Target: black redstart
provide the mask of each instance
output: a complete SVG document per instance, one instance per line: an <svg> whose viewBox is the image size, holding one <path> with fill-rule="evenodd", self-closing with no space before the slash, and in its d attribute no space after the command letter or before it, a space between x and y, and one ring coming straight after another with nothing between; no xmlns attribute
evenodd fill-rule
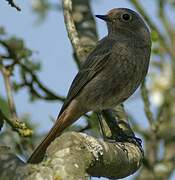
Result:
<svg viewBox="0 0 175 180"><path fill-rule="evenodd" d="M97 111L97 112L108 109L111 109L120 103L124 101L133 94L145 77L148 70L151 48L151 41L150 32L147 26L141 17L135 12L129 9L122 8L111 9L106 15L95 15L99 18L106 21L108 29L108 35L99 41L96 47L89 55L77 74L72 83L65 101L54 125L46 137L33 153L27 162L32 163L39 163L42 159L49 144L58 136L63 132L62 131L84 114L90 111Z"/></svg>

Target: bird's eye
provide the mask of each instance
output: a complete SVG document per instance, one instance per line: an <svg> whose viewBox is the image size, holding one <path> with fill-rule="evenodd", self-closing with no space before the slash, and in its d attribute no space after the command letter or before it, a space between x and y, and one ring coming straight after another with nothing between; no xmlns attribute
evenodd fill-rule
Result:
<svg viewBox="0 0 175 180"><path fill-rule="evenodd" d="M121 15L121 19L126 22L131 21L132 20L132 16L130 14L126 13L125 13Z"/></svg>

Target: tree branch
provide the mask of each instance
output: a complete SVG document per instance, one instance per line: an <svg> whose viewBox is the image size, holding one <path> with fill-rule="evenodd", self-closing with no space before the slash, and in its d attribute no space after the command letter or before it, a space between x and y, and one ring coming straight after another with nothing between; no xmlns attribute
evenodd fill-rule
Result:
<svg viewBox="0 0 175 180"><path fill-rule="evenodd" d="M7 56L6 54L7 59L12 59L16 65L17 63L21 69L25 71L25 74L23 78L25 82L20 86L22 87L27 86L33 94L42 99L49 100L58 100L63 102L66 99L63 97L58 95L48 88L43 84L35 73L24 63L20 60L18 59L18 55L13 50L6 42L0 39L0 44L7 50L8 54ZM41 95L37 89L36 91L34 84L38 86L41 90L42 92L43 90L44 95ZM30 74L32 81L28 81L26 77L28 74L29 76Z"/></svg>
<svg viewBox="0 0 175 180"><path fill-rule="evenodd" d="M2 73L4 79L6 90L7 95L7 99L9 107L10 112L12 117L12 119L17 119L17 114L15 105L12 93L12 89L10 79L10 71L8 71L8 69L2 66L0 69Z"/></svg>
<svg viewBox="0 0 175 180"><path fill-rule="evenodd" d="M11 116L11 118L7 118L0 109L0 117L1 119L6 121L12 128L15 131L19 133L19 135L24 136L22 137L27 137L32 135L33 131L27 127L25 123L20 121L18 117L17 116L15 105L12 94L12 89L10 79L10 71L8 71L8 69L3 66L2 62L0 62L0 70L2 73L4 80L7 94L7 98L9 109Z"/></svg>
<svg viewBox="0 0 175 180"><path fill-rule="evenodd" d="M82 133L69 132L64 134L56 139L48 148L44 160L39 164L35 165L25 164L11 153L10 150L5 149L1 147L0 150L0 178L8 180L14 179L14 177L18 177L18 179L28 180L47 179L54 179L73 180L77 179L86 180L90 176L104 177L111 178L122 178L130 175L134 173L140 166L143 158L143 154L137 146L131 143L112 143L102 142L90 136L86 135Z"/></svg>
<svg viewBox="0 0 175 180"><path fill-rule="evenodd" d="M65 23L67 30L68 36L72 45L77 56L79 58L84 54L80 39L74 23L72 11L72 1L70 0L63 0L62 3L64 11L63 10L64 14L64 17Z"/></svg>
<svg viewBox="0 0 175 180"><path fill-rule="evenodd" d="M19 135L23 136L24 137L28 137L32 135L33 133L33 131L27 127L25 123L17 120L18 119L14 119L6 117L2 111L1 110L0 108L0 119L4 120L10 125L13 130L19 133Z"/></svg>

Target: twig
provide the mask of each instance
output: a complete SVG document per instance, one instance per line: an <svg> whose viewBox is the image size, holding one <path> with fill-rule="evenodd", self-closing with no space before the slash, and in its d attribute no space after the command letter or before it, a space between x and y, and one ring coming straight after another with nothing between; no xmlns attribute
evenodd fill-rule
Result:
<svg viewBox="0 0 175 180"><path fill-rule="evenodd" d="M68 36L72 44L74 50L78 59L81 59L81 57L84 52L83 48L82 47L80 39L78 35L78 32L77 32L73 18L72 11L72 1L70 0L63 0L62 2L64 13L64 17L66 28L67 28Z"/></svg>
<svg viewBox="0 0 175 180"><path fill-rule="evenodd" d="M46 93L47 97L42 98L44 99L51 100L55 100L64 101L65 99L64 97L57 95L54 93L49 89L41 83L41 82L38 78L32 71L31 69L30 69L24 64L17 59L15 57L15 61L17 61L17 62L24 70L30 74L32 78L32 82L29 84L33 84L34 81L38 86L41 89ZM29 86L32 92L36 94L35 95L41 98L43 96L41 96L37 93L36 92L38 91L35 91L34 86ZM27 81L26 82L27 84Z"/></svg>
<svg viewBox="0 0 175 180"><path fill-rule="evenodd" d="M164 26L170 41L171 41L172 46L173 46L174 34L173 29L172 31L172 26L171 26L169 21L165 13L165 5L166 1L162 0L159 0L159 12L158 10L159 17L162 22Z"/></svg>
<svg viewBox="0 0 175 180"><path fill-rule="evenodd" d="M35 73L23 63L21 62L23 61L18 60L18 59L17 55L5 41L0 40L0 44L4 46L7 50L9 55L5 57L8 59L11 59L23 69L28 73L30 74L32 81L33 82L29 83L26 80L25 83L27 84L23 84L23 86L26 85L30 88L31 92L34 92L36 96L41 98L44 99L51 100L55 100L64 101L65 99L65 98L56 94L41 83L41 82ZM35 93L37 91L34 89L33 83L36 83L41 90L47 95L45 96L43 96L37 93Z"/></svg>
<svg viewBox="0 0 175 180"><path fill-rule="evenodd" d="M12 119L18 119L17 116L16 108L14 102L13 96L12 93L12 89L10 79L10 72L6 68L2 66L1 68L0 68L4 79L6 90L7 95L7 99L9 107L9 108L11 115Z"/></svg>
<svg viewBox="0 0 175 180"><path fill-rule="evenodd" d="M20 134L18 135L24 136L22 137L27 137L32 135L32 130L28 128L24 122L19 121L19 119L18 119L15 106L12 94L12 89L10 81L10 71L4 67L2 63L0 65L0 69L2 73L4 80L6 89L8 105L9 105L9 109L11 116L11 118L7 118L0 109L0 118L6 121L12 128L14 130Z"/></svg>
<svg viewBox="0 0 175 180"><path fill-rule="evenodd" d="M16 8L18 11L21 11L21 9L18 5L17 6L13 0L6 0L11 6L12 7Z"/></svg>
<svg viewBox="0 0 175 180"><path fill-rule="evenodd" d="M151 113L150 106L150 102L148 96L148 92L145 85L145 81L144 81L141 86L141 93L144 104L144 108L145 112L146 115L150 125L153 131L154 129L155 131L154 123L155 123L152 112Z"/></svg>
<svg viewBox="0 0 175 180"><path fill-rule="evenodd" d="M19 135L23 136L24 137L28 137L32 135L33 133L33 131L26 126L24 122L21 122L16 119L9 118L5 116L3 112L2 112L0 108L0 118L4 120L11 126L13 130L19 133Z"/></svg>
<svg viewBox="0 0 175 180"><path fill-rule="evenodd" d="M154 119L152 112L150 108L150 103L148 95L148 92L146 88L145 81L144 81L141 86L141 91L142 99L144 104L144 108L147 119L150 125L151 132L150 137L149 146L147 147L151 148L149 150L149 155L147 156L151 157L149 159L150 165L152 168L152 172L154 176L155 174L154 175L154 170L153 168L155 164L157 151L157 137L158 125Z"/></svg>

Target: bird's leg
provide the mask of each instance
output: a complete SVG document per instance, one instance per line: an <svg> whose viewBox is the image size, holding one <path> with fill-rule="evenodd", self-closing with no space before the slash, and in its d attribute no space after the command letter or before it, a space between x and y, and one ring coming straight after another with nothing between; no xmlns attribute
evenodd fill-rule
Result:
<svg viewBox="0 0 175 180"><path fill-rule="evenodd" d="M107 137L107 141L110 142L128 142L133 143L137 145L141 148L142 146L141 147L142 142L141 139L136 137L129 124L126 120L118 120L114 115L112 112L112 110L104 110L103 109L102 114L111 132L111 137Z"/></svg>
<svg viewBox="0 0 175 180"><path fill-rule="evenodd" d="M111 111L112 110L104 110L101 112L104 119L105 119L106 123L108 126L111 132L111 137L107 137L110 139L116 139L123 134L123 132L121 128L120 128L117 120L113 115Z"/></svg>
<svg viewBox="0 0 175 180"><path fill-rule="evenodd" d="M104 113L106 116L108 112L107 112L108 110L103 111L105 112L96 112L99 122L101 132L104 140L107 141L111 141L113 138L113 140L117 139L114 137L118 137L118 134L122 134L122 130L118 125L116 120L113 116L112 122L111 119L109 121L105 119L108 117L104 116Z"/></svg>
<svg viewBox="0 0 175 180"><path fill-rule="evenodd" d="M121 127L122 131L123 131L120 138L124 138L122 139L132 143L136 144L140 146L142 146L142 140L140 138L136 137L128 122L123 120L118 120L119 127Z"/></svg>
<svg viewBox="0 0 175 180"><path fill-rule="evenodd" d="M103 122L102 115L100 112L96 112L99 124L102 135L104 141L107 141L108 138L106 134Z"/></svg>

